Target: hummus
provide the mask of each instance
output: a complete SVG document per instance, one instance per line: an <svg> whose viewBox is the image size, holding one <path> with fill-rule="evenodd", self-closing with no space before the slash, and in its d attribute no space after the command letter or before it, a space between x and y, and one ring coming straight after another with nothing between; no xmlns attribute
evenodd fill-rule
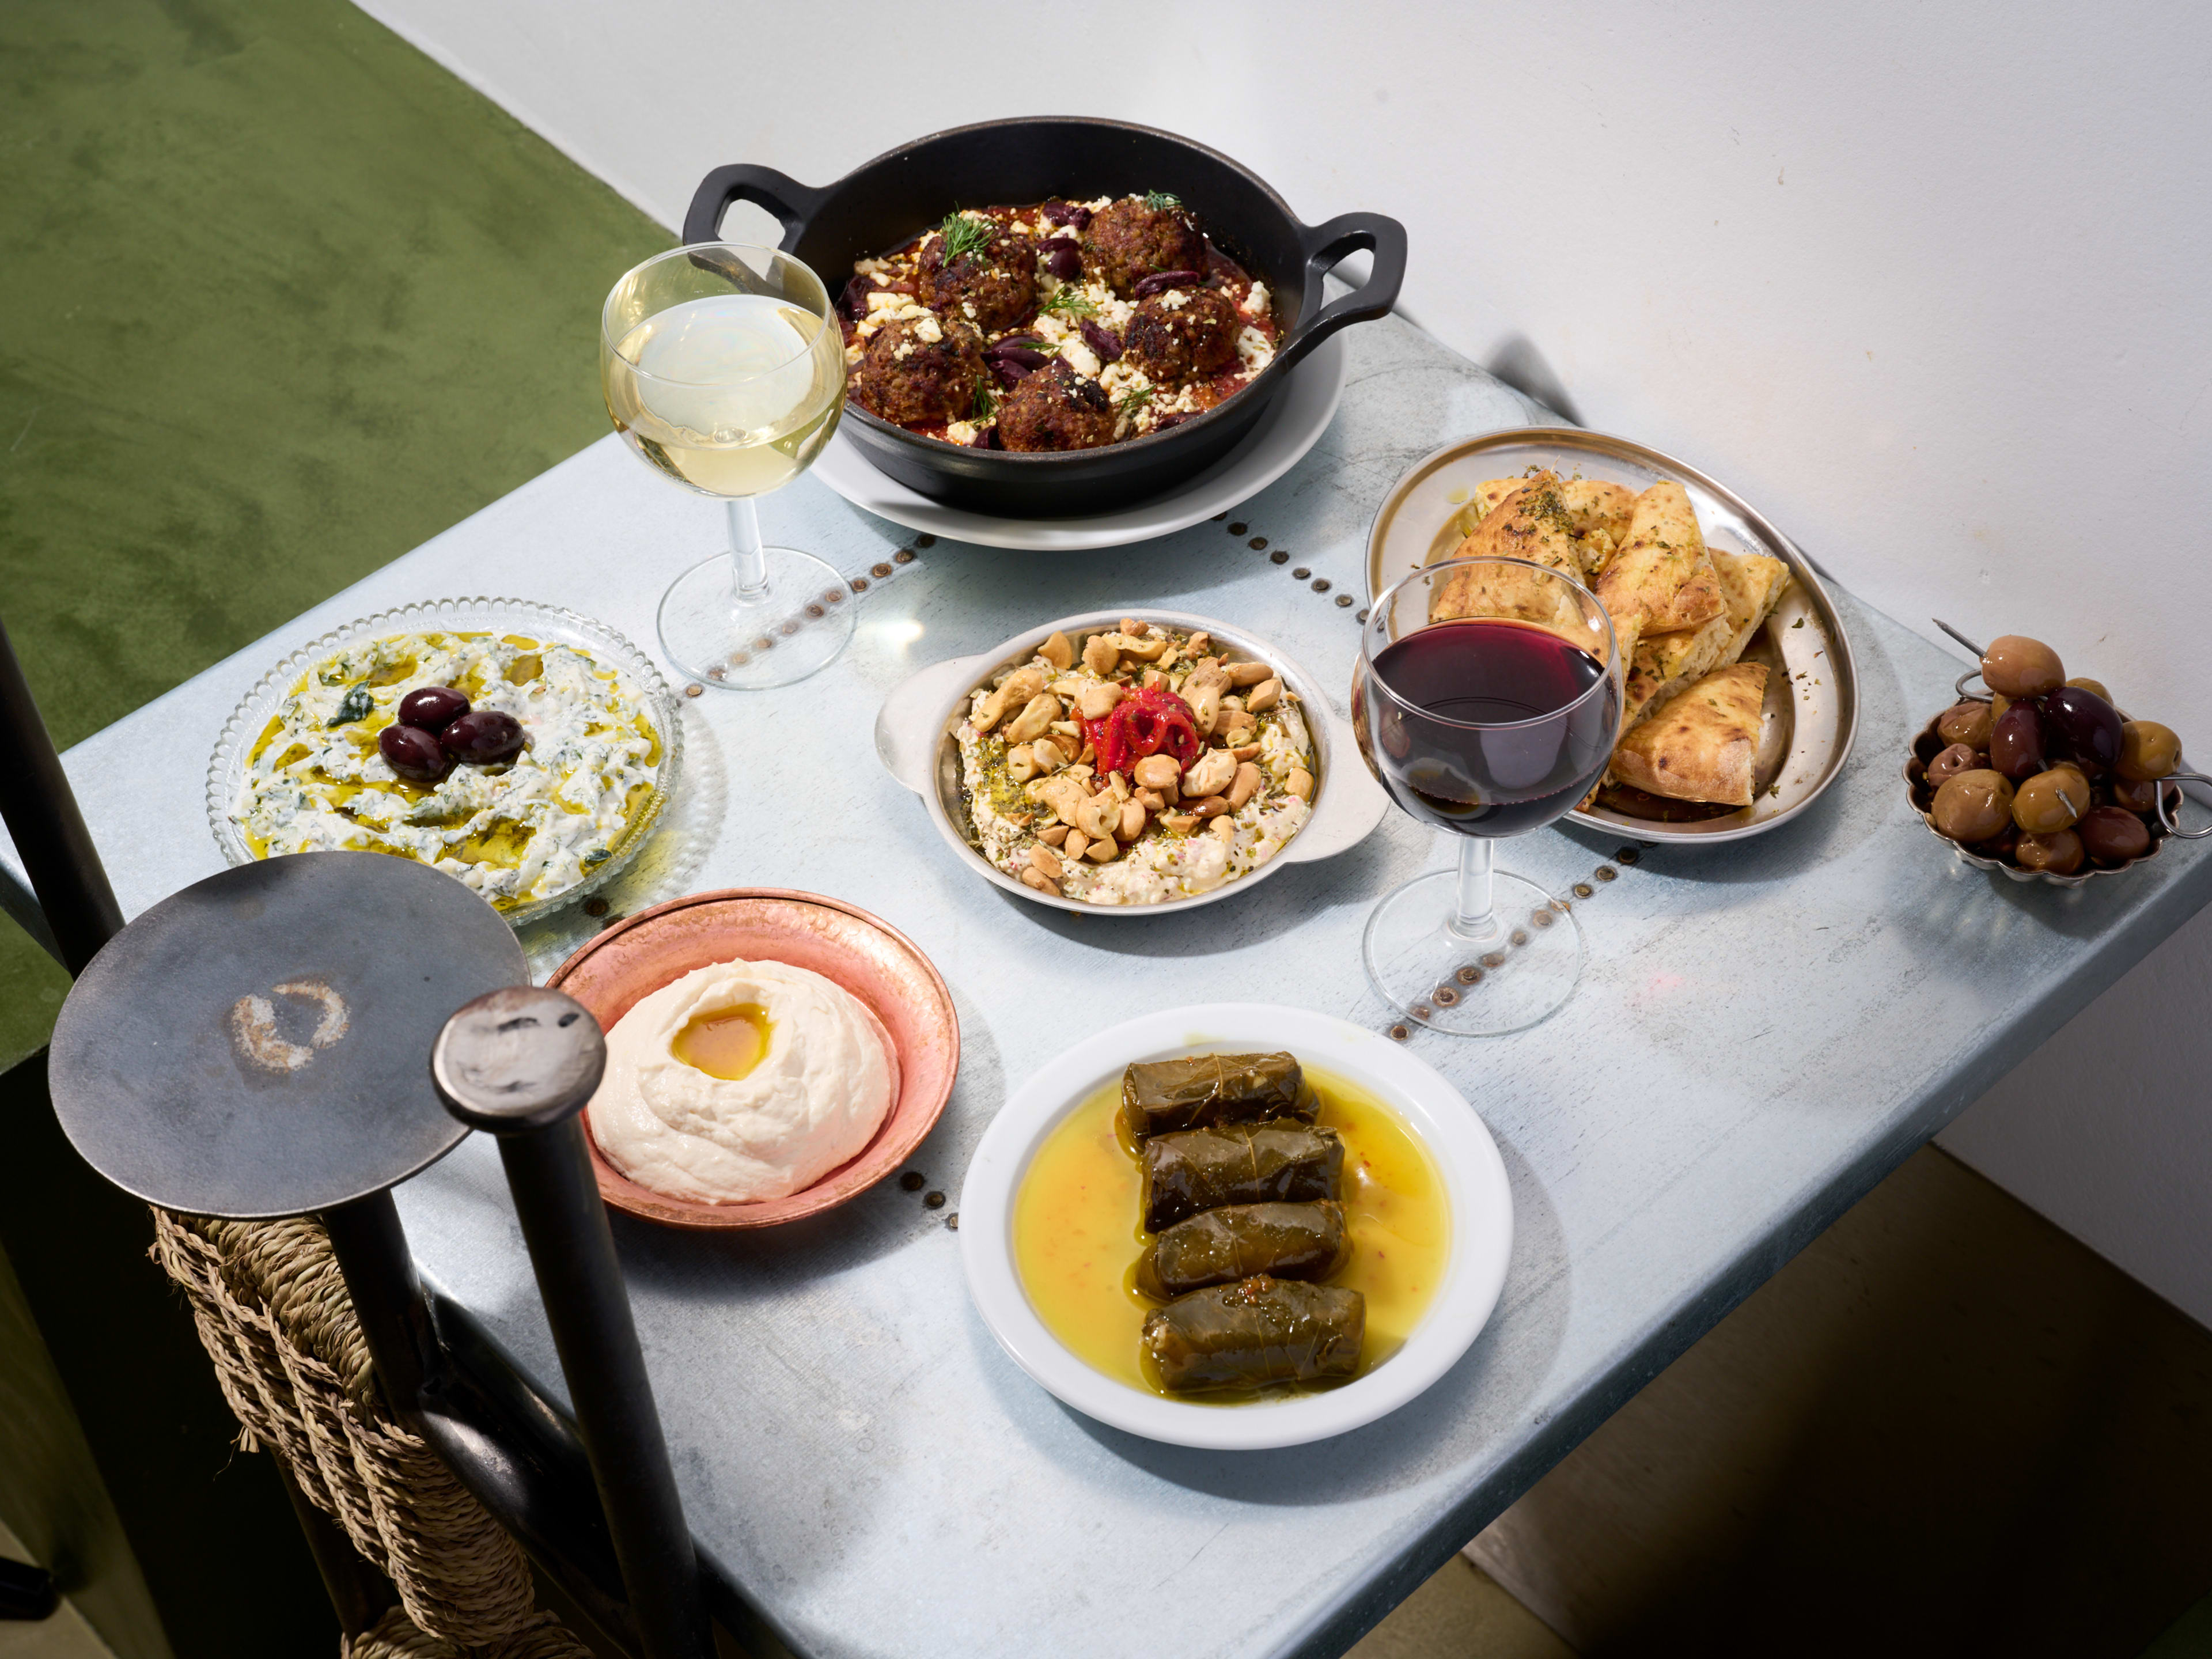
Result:
<svg viewBox="0 0 2212 1659"><path fill-rule="evenodd" d="M858 999L821 975L781 963L735 961L698 969L639 1001L608 1031L606 1071L587 1110L592 1133L607 1158L633 1182L669 1196L719 1204L777 1200L803 1189L861 1152L889 1112L895 1088L886 1037L875 1017ZM739 1067L719 1063L714 1074L678 1056L706 1052L695 1034L723 1028L738 1018L751 1023L760 1037L757 1052Z"/></svg>

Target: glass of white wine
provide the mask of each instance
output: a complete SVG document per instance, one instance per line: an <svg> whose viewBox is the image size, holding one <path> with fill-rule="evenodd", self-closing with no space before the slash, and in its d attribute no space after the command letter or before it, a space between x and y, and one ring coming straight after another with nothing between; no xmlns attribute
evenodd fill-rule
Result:
<svg viewBox="0 0 2212 1659"><path fill-rule="evenodd" d="M729 689L763 689L796 682L835 659L852 635L854 603L837 570L811 553L763 544L754 498L786 484L811 465L835 431L844 404L843 338L823 281L802 262L776 249L733 243L703 243L674 249L641 264L614 285L603 308L600 354L604 395L614 426L640 456L693 491L726 500L730 547L688 570L664 594L658 617L660 641L672 663L695 682Z"/></svg>

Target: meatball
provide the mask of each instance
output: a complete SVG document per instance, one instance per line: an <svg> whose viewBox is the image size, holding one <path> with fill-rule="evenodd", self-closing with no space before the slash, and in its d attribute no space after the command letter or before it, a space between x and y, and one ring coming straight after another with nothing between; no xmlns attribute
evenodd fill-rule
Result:
<svg viewBox="0 0 2212 1659"><path fill-rule="evenodd" d="M946 261L945 234L934 231L924 239L918 256L922 301L939 312L963 316L986 334L1015 327L1030 314L1036 304L1036 252L1029 239L995 228L983 246Z"/></svg>
<svg viewBox="0 0 2212 1659"><path fill-rule="evenodd" d="M1142 301L1123 334L1126 356L1157 383L1171 383L1216 374L1237 363L1237 340L1244 320L1227 296L1216 289L1170 289Z"/></svg>
<svg viewBox="0 0 2212 1659"><path fill-rule="evenodd" d="M1116 422L1112 404L1097 381L1079 376L1064 359L1024 378L1006 397L1000 408L998 430L1002 447L1010 451L1032 452L1073 450L1102 446L1112 442Z"/></svg>
<svg viewBox="0 0 2212 1659"><path fill-rule="evenodd" d="M1115 202L1093 216L1082 238L1085 269L1119 296L1128 299L1138 281L1157 272L1186 270L1203 273L1206 268L1206 249L1196 217L1179 204L1149 205L1146 198L1129 197Z"/></svg>
<svg viewBox="0 0 2212 1659"><path fill-rule="evenodd" d="M961 321L931 315L889 322L876 331L852 378L851 396L864 408L884 420L902 426L936 425L965 418L972 408L979 385L987 384L981 336Z"/></svg>

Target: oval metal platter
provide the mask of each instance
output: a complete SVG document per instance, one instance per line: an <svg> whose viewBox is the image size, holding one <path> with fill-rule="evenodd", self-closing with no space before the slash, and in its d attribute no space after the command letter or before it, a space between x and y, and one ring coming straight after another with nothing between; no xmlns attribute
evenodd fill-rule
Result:
<svg viewBox="0 0 2212 1659"><path fill-rule="evenodd" d="M1855 668L1844 626L1815 570L1795 544L1734 492L1678 460L1630 440L1573 428L1512 428L1458 441L1435 451L1410 469L1384 499L1370 531L1366 575L1369 604L1407 574L1450 555L1466 534L1458 520L1479 483L1540 466L1560 474L1613 480L1637 491L1668 479L1684 485L1709 546L1779 557L1790 566L1793 581L1741 659L1771 667L1751 806L1739 809L1663 800L1609 787L1589 809L1568 813L1570 821L1654 842L1695 844L1742 838L1771 830L1808 809L1842 771L1855 738L1858 699Z"/></svg>

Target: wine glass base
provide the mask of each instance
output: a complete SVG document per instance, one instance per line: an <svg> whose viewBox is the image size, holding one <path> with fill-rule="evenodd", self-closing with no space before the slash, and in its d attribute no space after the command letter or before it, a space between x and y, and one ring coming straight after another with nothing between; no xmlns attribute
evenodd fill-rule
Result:
<svg viewBox="0 0 2212 1659"><path fill-rule="evenodd" d="M758 605L740 604L735 590L732 555L719 553L690 569L670 586L660 604L657 625L664 653L681 674L702 686L730 690L759 690L790 684L816 672L842 653L853 633L856 601L841 574L825 561L794 549L763 548L769 596Z"/></svg>
<svg viewBox="0 0 2212 1659"><path fill-rule="evenodd" d="M1463 939L1449 927L1458 890L1458 872L1449 870L1425 874L1395 889L1377 903L1364 932L1363 955L1370 979L1382 996L1411 1022L1456 1036L1499 1036L1528 1028L1549 1017L1569 1000L1581 975L1586 952L1581 927L1570 909L1531 881L1498 871L1492 876L1496 933L1485 940Z"/></svg>

